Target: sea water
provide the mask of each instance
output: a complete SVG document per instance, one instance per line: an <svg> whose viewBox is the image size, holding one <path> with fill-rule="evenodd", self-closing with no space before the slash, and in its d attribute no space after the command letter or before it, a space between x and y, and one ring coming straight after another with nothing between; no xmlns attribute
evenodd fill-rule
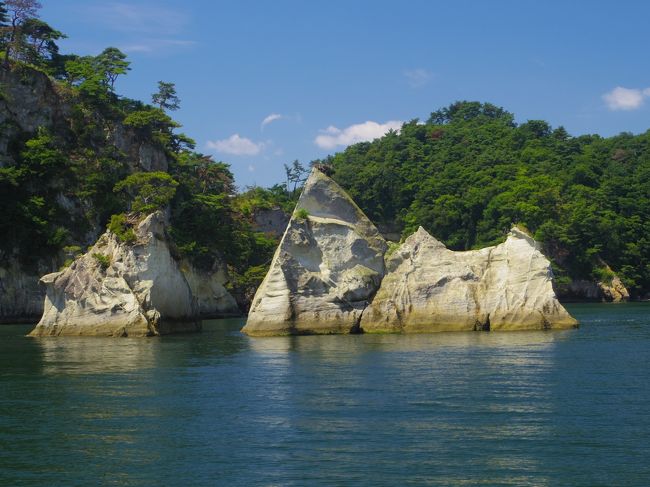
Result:
<svg viewBox="0 0 650 487"><path fill-rule="evenodd" d="M582 322L578 330L538 332L486 332L409 335L372 335L251 338L238 332L244 320L208 320L200 334L145 339L73 338L26 338L29 326L0 326L0 485L255 486L367 485L372 486L431 485L650 486L650 303L614 305L570 305L567 309Z"/></svg>

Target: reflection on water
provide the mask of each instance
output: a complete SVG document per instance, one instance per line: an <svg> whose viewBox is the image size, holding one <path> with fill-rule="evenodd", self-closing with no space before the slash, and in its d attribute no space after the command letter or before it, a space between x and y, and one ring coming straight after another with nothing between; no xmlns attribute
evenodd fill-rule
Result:
<svg viewBox="0 0 650 487"><path fill-rule="evenodd" d="M71 337L59 338L46 337L32 339L40 349L43 374L82 374L117 373L148 369L156 365L156 343L152 340L129 338L118 340L113 338L87 337Z"/></svg>
<svg viewBox="0 0 650 487"><path fill-rule="evenodd" d="M650 474L650 419L647 414L650 374L650 307L632 305L614 308L587 306L571 309L583 323L582 329L560 332L467 333L250 338L239 333L241 320L208 321L202 334L149 339L25 339L20 328L0 328L0 485L292 485L597 485L646 485Z"/></svg>
<svg viewBox="0 0 650 487"><path fill-rule="evenodd" d="M389 352L432 352L447 347L468 348L466 347L495 348L545 346L568 339L572 333L578 333L578 330L562 330L564 331L504 332L446 332L426 334L374 334L352 335L298 336L266 337L249 338L248 346L255 351L263 353L310 352L318 351L322 352L333 351L351 353L370 350L381 350Z"/></svg>
<svg viewBox="0 0 650 487"><path fill-rule="evenodd" d="M534 473L535 485L553 485L544 473L545 467L534 450L513 446L552 436L549 425L538 418L555 414L549 384L558 368L554 351L557 344L570 340L575 330L563 332L469 333L446 333L407 335L312 336L247 338L249 349L255 353L256 370L264 370L263 396L270 400L255 403L259 408L250 415L280 431L285 439L290 433L305 445L297 455L305 462L314 457L334 462L341 457L353 457L372 448L372 438L378 436L395 448L394 455L382 456L382 469L395 473L395 482L400 478L398 472L431 470L438 472L437 481L442 485L461 485L471 480L478 471L486 484L504 482L503 472L508 472L508 482L515 485L529 482ZM286 405L278 415L269 414L269 403L277 401ZM327 448L318 448L317 438L327 439ZM289 448L285 442L274 446L281 451ZM476 445L491 445L484 451L476 451ZM486 472L501 472L492 477Z"/></svg>

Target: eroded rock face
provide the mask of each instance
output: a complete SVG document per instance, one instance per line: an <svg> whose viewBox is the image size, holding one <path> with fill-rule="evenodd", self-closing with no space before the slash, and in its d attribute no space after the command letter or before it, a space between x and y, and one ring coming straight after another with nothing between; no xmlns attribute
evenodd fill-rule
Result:
<svg viewBox="0 0 650 487"><path fill-rule="evenodd" d="M255 295L244 331L251 336L316 333L348 333L357 329L363 311L378 288L385 271L383 256L387 248L386 243L375 227L344 191L333 181L315 168L306 183L296 208L274 256L269 272Z"/></svg>
<svg viewBox="0 0 650 487"><path fill-rule="evenodd" d="M421 228L409 237L387 260L388 271L372 303L364 313L361 322L361 328L367 332L419 332L487 330L523 330L576 327L577 323L558 302L552 288L552 274L549 261L539 251L534 240L515 227L503 244L474 251L453 252Z"/></svg>
<svg viewBox="0 0 650 487"><path fill-rule="evenodd" d="M201 304L193 294L193 286L189 284L176 259L172 256L165 232L165 219L161 211L148 216L136 228L137 242L131 245L120 242L114 234L106 232L91 249L63 271L49 274L40 279L47 288L43 316L30 336L64 335L145 336L200 330ZM196 283L191 279L196 290Z"/></svg>

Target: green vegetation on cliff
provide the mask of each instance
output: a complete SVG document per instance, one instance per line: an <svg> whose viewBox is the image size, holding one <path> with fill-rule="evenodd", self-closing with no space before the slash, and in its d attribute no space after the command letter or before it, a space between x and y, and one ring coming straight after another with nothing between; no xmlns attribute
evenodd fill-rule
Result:
<svg viewBox="0 0 650 487"><path fill-rule="evenodd" d="M604 261L621 276L625 284L637 296L650 291L650 131L639 135L624 133L608 139L592 134L572 138L563 127L552 129L545 121L533 120L517 125L512 114L493 105L474 102L459 102L432 113L426 124L415 120L405 124L399 133L391 132L376 141L354 145L325 161L336 169L334 176L374 222L397 222L404 235L412 233L420 225L455 250L467 250L502 242L513 223L523 225L543 244L554 262L560 282L575 278L603 279Z"/></svg>
<svg viewBox="0 0 650 487"><path fill-rule="evenodd" d="M29 0L24 2L0 2L0 47L3 62L0 66L0 202L4 215L0 222L0 263L14 258L26 267L43 260L59 260L57 267L70 259L65 249L88 247L107 226L124 242L135 243L134 225L146 215L159 209L168 209L171 223L170 233L176 243L179 255L208 270L216 264L227 264L233 281L232 290L237 295L248 296L261 280L277 243L274 239L252 229L252 214L255 208L288 198L288 191L251 190L248 196L237 196L229 165L193 151L194 141L176 130L181 126L164 111L178 109L180 102L173 83L159 82L150 105L120 96L115 91L116 80L131 70L126 55L112 46L95 56L60 55L55 41L64 35L37 19L39 3Z"/></svg>

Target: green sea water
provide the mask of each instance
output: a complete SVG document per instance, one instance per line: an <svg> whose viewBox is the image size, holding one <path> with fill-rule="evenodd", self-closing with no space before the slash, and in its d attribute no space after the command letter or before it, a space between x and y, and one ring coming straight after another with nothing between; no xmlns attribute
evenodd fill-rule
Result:
<svg viewBox="0 0 650 487"><path fill-rule="evenodd" d="M76 486L99 485L134 486L268 486L357 485L380 486L423 485L650 486L650 302L623 305L585 304L566 306L583 323L579 330L553 332L449 333L422 335L375 335L250 338L238 333L243 320L206 321L201 334L145 339L63 338L26 339L27 325L0 326L0 485Z"/></svg>

